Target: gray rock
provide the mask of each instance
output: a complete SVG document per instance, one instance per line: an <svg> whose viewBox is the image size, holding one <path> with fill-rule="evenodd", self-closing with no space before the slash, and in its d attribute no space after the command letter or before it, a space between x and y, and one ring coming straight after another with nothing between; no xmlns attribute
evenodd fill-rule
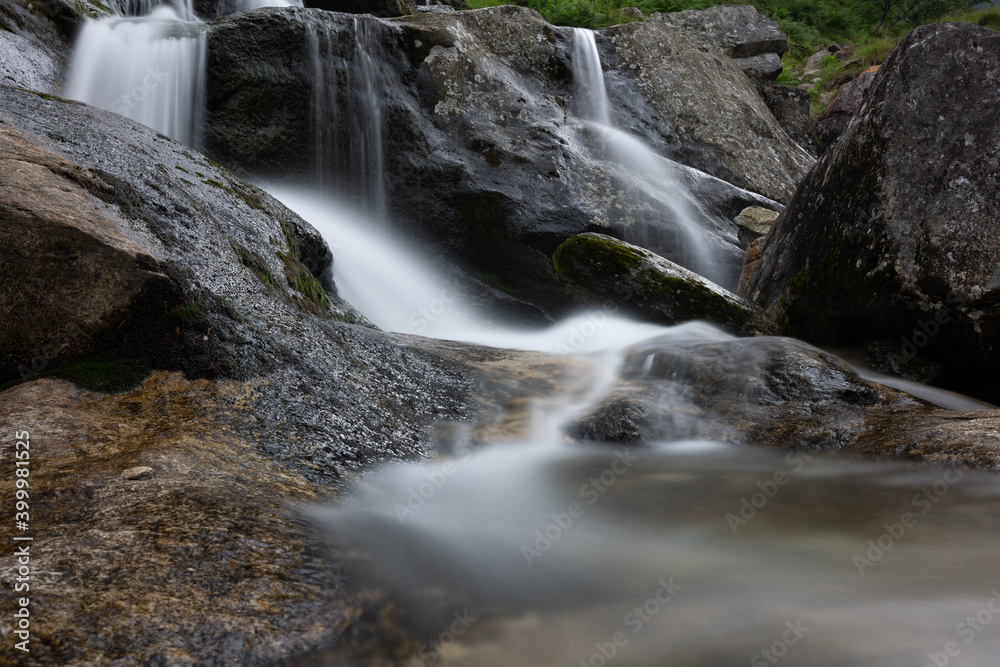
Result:
<svg viewBox="0 0 1000 667"><path fill-rule="evenodd" d="M798 87L792 87L756 77L754 82L758 92L778 122L793 141L814 158L818 152L813 136L813 127L810 115L810 93Z"/></svg>
<svg viewBox="0 0 1000 667"><path fill-rule="evenodd" d="M777 329L758 308L707 280L649 251L602 234L588 233L573 237L559 246L554 256L557 277L577 300L584 304L614 309L656 323L672 325L694 320L706 320L736 335L748 336L773 334Z"/></svg>
<svg viewBox="0 0 1000 667"><path fill-rule="evenodd" d="M766 53L744 58L735 58L734 61L746 74L752 78L772 81L778 78L783 70L781 58L777 53Z"/></svg>
<svg viewBox="0 0 1000 667"><path fill-rule="evenodd" d="M778 217L779 212L755 206L744 209L734 221L739 229L739 235L742 242L748 245L753 241L767 234Z"/></svg>
<svg viewBox="0 0 1000 667"><path fill-rule="evenodd" d="M783 54L787 47L787 38L775 22L762 14L753 5L721 5L702 10L689 10L673 13L654 13L649 21L665 24L680 32L690 39L701 49L721 52L732 58L749 58L766 53Z"/></svg>
<svg viewBox="0 0 1000 667"><path fill-rule="evenodd" d="M220 161L261 177L314 179L312 60L310 38L323 42L325 70L337 86L329 92L341 121L328 123L327 154L358 156L321 164L329 182L338 182L345 196L356 197L381 184L389 193L389 217L454 261L470 275L492 276L490 289L521 305L534 304L553 316L565 312L566 294L553 275L550 256L561 241L584 231L607 230L682 262L677 211L661 196L666 184L636 177L636 168L622 165L606 135L576 117L570 62L572 31L550 26L533 10L510 6L463 12L435 13L386 21L311 10L263 10L215 22L209 36L206 150ZM650 145L653 168L691 183L696 206L723 268L717 281L734 287L744 256L731 220L743 207L769 199L787 199L811 162L787 137L740 70L726 58L700 51L668 27L646 22L609 28L598 36L617 125ZM359 48L371 58L369 72L379 92L380 135L364 124L371 110L358 67ZM365 168L378 161L355 147L376 145L381 136L385 180Z"/></svg>
<svg viewBox="0 0 1000 667"><path fill-rule="evenodd" d="M53 92L57 87L60 74L60 67L54 55L42 46L28 38L9 32L0 30L0 84L45 92Z"/></svg>
<svg viewBox="0 0 1000 667"><path fill-rule="evenodd" d="M1000 307L1000 222L993 196L1000 188L1000 130L991 113L1000 103L1000 89L988 82L1000 65L1000 33L969 24L936 24L915 29L897 46L880 70L848 128L805 179L792 203L785 209L765 242L762 258L744 293L797 335L815 341L853 343L889 339L944 366L942 382L988 398L997 395L995 373L1000 370Z"/></svg>
<svg viewBox="0 0 1000 667"><path fill-rule="evenodd" d="M415 15L417 12L417 6L415 0L304 0L304 7L354 14L369 14L384 18Z"/></svg>

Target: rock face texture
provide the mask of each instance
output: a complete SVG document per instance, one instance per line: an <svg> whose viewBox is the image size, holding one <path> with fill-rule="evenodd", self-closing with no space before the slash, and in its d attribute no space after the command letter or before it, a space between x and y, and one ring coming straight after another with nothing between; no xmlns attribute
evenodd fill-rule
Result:
<svg viewBox="0 0 1000 667"><path fill-rule="evenodd" d="M316 172L350 196L369 193L358 202L378 212L377 192L390 192L389 216L512 296L558 315L567 300L551 269L551 255L560 242L583 231L601 231L644 245L671 259L681 260L676 206L662 196L679 178L691 185L693 209L726 268L715 280L735 286L744 254L730 219L747 205L788 198L812 160L791 143L741 72L728 58L700 51L664 25L634 24L609 29L597 35L614 112L612 121L627 134L610 134L579 118L580 98L572 73L573 31L548 25L533 11L515 6L473 11L429 14L387 21L308 10L267 10L226 18L214 24L209 37L208 116L205 149L222 162L265 177L316 179ZM312 85L314 62L325 62L326 87ZM370 167L382 163L385 180ZM328 157L351 153L356 161ZM637 149L636 136L650 147ZM645 159L645 169L628 162Z"/></svg>
<svg viewBox="0 0 1000 667"><path fill-rule="evenodd" d="M814 121L814 130L817 140L824 149L830 146L842 135L853 117L861 107L864 101L865 95L872 85L879 67L877 66L862 73L854 80L842 86L834 99L830 104Z"/></svg>
<svg viewBox="0 0 1000 667"><path fill-rule="evenodd" d="M809 174L767 238L762 257L746 288L746 295L786 325L788 332L815 341L854 343L888 338L909 353L923 355L944 365L943 381L989 396L997 393L991 378L1000 367L997 344L1000 286L1000 220L992 200L1000 185L1000 128L985 115L1000 102L994 80L1000 64L1000 33L968 24L940 24L918 28L905 38L881 67L860 109L846 131Z"/></svg>
<svg viewBox="0 0 1000 667"><path fill-rule="evenodd" d="M689 342L666 336L633 347L626 358L619 383L603 404L568 428L569 434L582 440L627 443L680 439L717 439L744 443L767 442L780 447L810 451L833 449L847 453L885 459L909 460L1000 470L1000 410L957 412L933 408L901 393L863 380L839 359L796 340L765 337L713 341L702 332L692 328Z"/></svg>
<svg viewBox="0 0 1000 667"><path fill-rule="evenodd" d="M672 325L694 320L706 320L735 335L748 336L773 334L777 329L758 308L695 274L644 249L601 234L589 233L573 237L560 245L554 256L556 274L567 290L583 304L613 308L655 323Z"/></svg>
<svg viewBox="0 0 1000 667"><path fill-rule="evenodd" d="M772 80L782 72L781 56L787 48L787 37L780 29L777 23L762 14L753 5L720 5L702 10L689 10L672 13L654 13L648 21L667 25L681 33L703 50L720 52L735 60L740 67L750 75Z"/></svg>
<svg viewBox="0 0 1000 667"><path fill-rule="evenodd" d="M0 84L47 92L57 89L60 74L60 66L54 54L36 41L14 33L0 30Z"/></svg>
<svg viewBox="0 0 1000 667"><path fill-rule="evenodd" d="M417 13L416 4L413 0L304 0L304 7L320 9L328 11L356 14L369 14L383 18L415 15Z"/></svg>

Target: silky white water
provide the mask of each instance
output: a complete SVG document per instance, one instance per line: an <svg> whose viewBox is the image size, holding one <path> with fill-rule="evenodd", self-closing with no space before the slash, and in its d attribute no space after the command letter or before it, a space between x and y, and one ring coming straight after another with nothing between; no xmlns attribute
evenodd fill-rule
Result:
<svg viewBox="0 0 1000 667"><path fill-rule="evenodd" d="M672 226L642 227L631 231L627 240L644 247L671 247L670 257L679 264L709 279L722 282L720 263L707 240L708 231L698 222L705 218L697 201L692 198L680 181L673 163L657 154L642 140L615 127L612 117L612 106L606 90L602 65L594 31L577 28L573 30L573 46L574 108L579 116L593 125L598 139L596 150L605 149L626 177L643 181L667 213Z"/></svg>
<svg viewBox="0 0 1000 667"><path fill-rule="evenodd" d="M156 8L147 16L88 21L81 30L67 78L65 96L124 115L183 143L194 146L198 143L205 96L205 80L206 36L189 6L181 10L165 5Z"/></svg>

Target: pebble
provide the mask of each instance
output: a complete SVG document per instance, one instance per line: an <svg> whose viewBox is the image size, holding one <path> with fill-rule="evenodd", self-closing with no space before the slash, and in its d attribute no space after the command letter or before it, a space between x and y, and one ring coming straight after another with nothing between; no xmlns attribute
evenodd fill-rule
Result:
<svg viewBox="0 0 1000 667"><path fill-rule="evenodd" d="M122 477L128 480L141 480L151 478L153 475L153 469L149 467L140 466L130 468L123 471Z"/></svg>

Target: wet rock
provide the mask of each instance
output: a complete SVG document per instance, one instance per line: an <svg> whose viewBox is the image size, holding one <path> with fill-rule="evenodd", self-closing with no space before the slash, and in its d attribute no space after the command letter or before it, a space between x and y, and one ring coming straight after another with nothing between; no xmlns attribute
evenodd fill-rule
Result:
<svg viewBox="0 0 1000 667"><path fill-rule="evenodd" d="M14 33L0 30L0 84L25 88L45 92L50 92L56 89L60 74L60 67L54 55L41 45L30 39Z"/></svg>
<svg viewBox="0 0 1000 667"><path fill-rule="evenodd" d="M766 238L762 236L751 241L748 245L744 260L744 265L739 282L738 289L738 294L746 294L750 280L761 258L765 239Z"/></svg>
<svg viewBox="0 0 1000 667"><path fill-rule="evenodd" d="M617 386L610 398L566 430L579 440L624 443L685 439L715 439L744 444L760 444L796 450L838 450L850 454L887 460L906 460L1000 471L1000 410L957 412L932 407L901 392L863 380L841 360L797 340L768 337L713 341L711 332L692 330L687 341L671 335L633 347L629 352Z"/></svg>
<svg viewBox="0 0 1000 667"><path fill-rule="evenodd" d="M571 72L572 30L551 26L532 10L509 6L464 12L432 13L387 21L312 10L265 10L229 17L213 24L209 37L207 149L217 160L261 177L313 179L317 167L350 198L374 211L379 204L362 194L385 187L389 217L494 291L555 316L565 311L566 296L552 272L550 256L561 241L581 232L605 229L678 261L683 258L677 214L661 197L665 184L634 177L612 150L615 140L579 118ZM617 125L651 145L650 162L666 174L678 173L690 186L710 241L723 261L722 283L735 286L744 255L730 221L743 207L789 197L811 160L788 139L743 74L728 59L701 51L664 25L636 23L605 30L598 37ZM330 118L327 155L353 153L359 162L314 161L312 44L317 45L332 85ZM366 121L373 112L364 88L363 53L372 59L368 74L378 91L379 134ZM381 145L385 179L364 169L379 158L368 150Z"/></svg>
<svg viewBox="0 0 1000 667"><path fill-rule="evenodd" d="M812 164L812 159L790 140L741 70L730 59L716 53L692 48L688 40L662 22L652 20L616 26L602 31L615 46L614 53L607 56L611 71L633 77L637 88L651 101L646 118L662 120L657 128L661 141L676 142L671 135L679 135L711 148L711 156L718 164L686 162L733 183L782 202L789 199L801 177ZM640 109L641 100L616 100L623 109ZM609 90L615 93L618 89L609 72ZM626 120L624 124L631 129L641 123ZM759 170L759 164L768 164L768 170Z"/></svg>
<svg viewBox="0 0 1000 667"><path fill-rule="evenodd" d="M122 477L127 480L141 480L153 478L153 469L145 466L138 466L136 467L129 468L122 472Z"/></svg>
<svg viewBox="0 0 1000 667"><path fill-rule="evenodd" d="M798 336L817 341L856 343L886 339L943 366L943 383L988 398L998 395L993 376L1000 368L1000 354L996 345L1000 314L1000 282L996 266L1000 265L1000 220L990 197L1000 186L1000 127L982 115L1000 103L998 88L987 83L1000 63L1000 34L971 24L937 24L916 29L901 42L875 76L872 86L846 131L809 174L767 238L762 256L745 293Z"/></svg>
<svg viewBox="0 0 1000 667"><path fill-rule="evenodd" d="M856 79L841 86L836 96L825 110L814 120L814 129L815 135L821 146L825 149L833 144L846 129L852 118L864 102L866 92L870 89L880 66L875 66L861 73Z"/></svg>
<svg viewBox="0 0 1000 667"><path fill-rule="evenodd" d="M671 325L697 319L707 320L737 335L747 336L774 333L775 329L759 309L703 278L649 251L601 234L589 233L573 237L559 246L553 258L557 277L580 303L624 312L652 322Z"/></svg>
<svg viewBox="0 0 1000 667"><path fill-rule="evenodd" d="M304 7L354 14L369 14L384 18L415 15L417 11L416 3L412 0L304 0Z"/></svg>

